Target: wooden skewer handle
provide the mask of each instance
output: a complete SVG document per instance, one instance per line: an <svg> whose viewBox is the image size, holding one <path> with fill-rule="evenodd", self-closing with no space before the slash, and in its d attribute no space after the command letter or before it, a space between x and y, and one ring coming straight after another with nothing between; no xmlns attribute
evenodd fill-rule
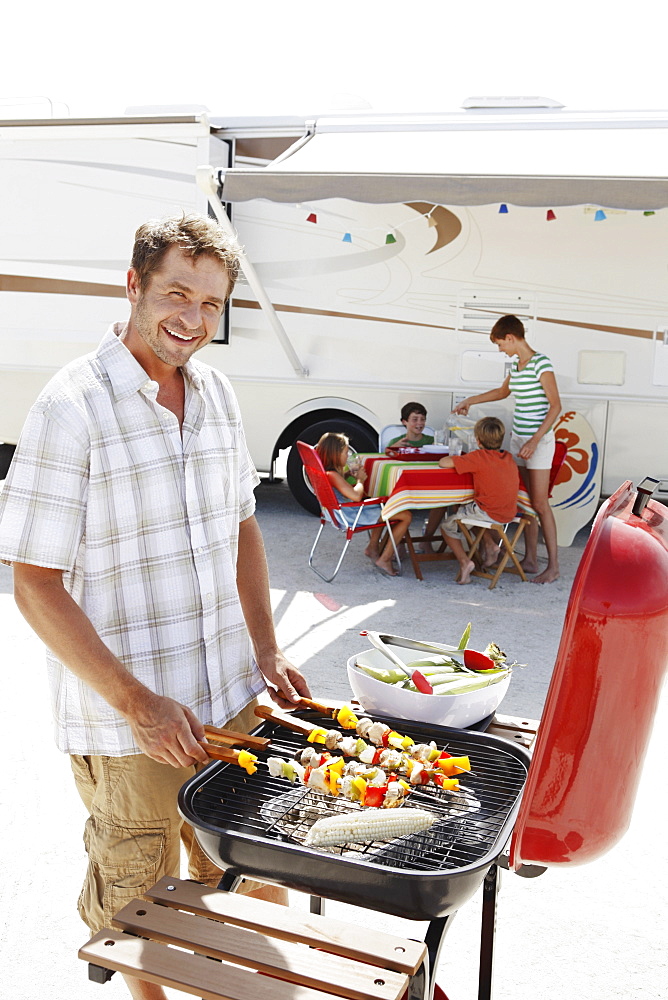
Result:
<svg viewBox="0 0 668 1000"><path fill-rule="evenodd" d="M341 708L343 703L333 704L319 702L306 698L300 698L300 700L297 704L301 707L313 710L327 716L333 717L336 712Z"/></svg>
<svg viewBox="0 0 668 1000"><path fill-rule="evenodd" d="M210 743L203 742L199 744L204 748L209 758L216 760L236 762L240 751L234 749Z"/></svg>
<svg viewBox="0 0 668 1000"><path fill-rule="evenodd" d="M254 750L260 750L266 748L270 742L268 738L259 737L247 734L240 733L230 730L209 725L204 726L205 735L207 740L225 744L227 746L242 746Z"/></svg>
<svg viewBox="0 0 668 1000"><path fill-rule="evenodd" d="M283 727L306 736L310 734L315 726L304 721L276 711L268 706L260 704L254 710L256 716L263 719L275 722Z"/></svg>

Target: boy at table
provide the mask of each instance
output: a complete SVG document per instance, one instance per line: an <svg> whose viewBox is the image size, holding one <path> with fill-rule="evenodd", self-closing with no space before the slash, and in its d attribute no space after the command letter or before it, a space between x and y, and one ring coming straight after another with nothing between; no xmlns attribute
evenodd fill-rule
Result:
<svg viewBox="0 0 668 1000"><path fill-rule="evenodd" d="M457 521L465 516L504 524L514 519L517 512L517 495L520 484L518 468L511 454L501 448L505 432L504 424L496 417L485 417L476 422L474 432L478 446L476 450L460 456L446 456L440 459L439 466L443 468L452 468L459 474L469 473L473 476L474 500L458 506L448 514L441 526L442 535L458 561L460 569L456 581L460 585L469 584L471 573L475 567L462 543L462 537ZM499 553L485 532L483 543L483 566L492 565Z"/></svg>
<svg viewBox="0 0 668 1000"><path fill-rule="evenodd" d="M425 445L434 443L434 438L423 433L426 423L427 411L423 404L413 401L405 404L401 410L401 422L406 428L405 434L391 440L387 445L388 449L403 447L421 447Z"/></svg>

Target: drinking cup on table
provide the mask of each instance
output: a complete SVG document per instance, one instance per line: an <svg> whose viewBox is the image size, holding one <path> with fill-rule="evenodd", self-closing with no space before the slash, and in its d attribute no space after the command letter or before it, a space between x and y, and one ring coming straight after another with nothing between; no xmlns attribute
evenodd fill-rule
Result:
<svg viewBox="0 0 668 1000"><path fill-rule="evenodd" d="M349 455L347 464L349 471L351 475L356 476L362 467L362 460L356 455Z"/></svg>
<svg viewBox="0 0 668 1000"><path fill-rule="evenodd" d="M449 456L457 456L462 454L462 442L460 438L455 435L451 435L449 439Z"/></svg>

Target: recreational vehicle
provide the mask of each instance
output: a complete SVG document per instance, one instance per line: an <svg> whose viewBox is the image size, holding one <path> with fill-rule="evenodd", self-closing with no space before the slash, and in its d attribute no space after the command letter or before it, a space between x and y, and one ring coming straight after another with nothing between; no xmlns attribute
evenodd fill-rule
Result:
<svg viewBox="0 0 668 1000"><path fill-rule="evenodd" d="M134 229L145 219L184 210L216 213L236 229L245 248L244 272L216 339L199 356L229 375L240 401L250 450L259 471L272 474L285 454L290 488L304 506L313 506L293 443L300 438L313 442L326 429L344 430L358 450L375 450L379 428L397 421L402 403L415 398L426 405L430 425L441 428L459 399L501 384L507 360L488 340L496 317L513 312L525 321L529 342L553 360L565 414L576 414L590 429L586 472L572 501L592 515L599 496L611 494L626 478L660 480L657 496L668 502L668 184L664 154L668 137L668 112L572 113L557 105L503 107L504 101L472 100L460 111L440 115L254 118L156 114L97 120L0 121L0 431L5 469L29 407L50 376L69 360L94 349L110 323L126 316L124 284ZM496 403L485 410L509 418L509 411ZM572 448L572 468L576 473L578 448Z"/></svg>

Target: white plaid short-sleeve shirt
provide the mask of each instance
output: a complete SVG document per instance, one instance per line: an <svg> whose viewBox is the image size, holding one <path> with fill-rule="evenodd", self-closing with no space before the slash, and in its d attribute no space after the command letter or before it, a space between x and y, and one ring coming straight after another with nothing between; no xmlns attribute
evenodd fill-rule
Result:
<svg viewBox="0 0 668 1000"><path fill-rule="evenodd" d="M254 659L235 585L239 522L253 515L258 477L248 454L236 400L227 380L217 371L192 359L183 369L187 394L182 430L175 415L156 402L158 388L118 338L122 325L112 326L95 353L71 363L50 382L30 412L0 499L0 555L1 559L63 570L64 585L85 612L105 643L140 681L158 694L169 696L190 707L202 722L223 725L265 687ZM120 756L139 752L126 721L98 695L48 653L48 663L57 745L66 753Z"/></svg>

